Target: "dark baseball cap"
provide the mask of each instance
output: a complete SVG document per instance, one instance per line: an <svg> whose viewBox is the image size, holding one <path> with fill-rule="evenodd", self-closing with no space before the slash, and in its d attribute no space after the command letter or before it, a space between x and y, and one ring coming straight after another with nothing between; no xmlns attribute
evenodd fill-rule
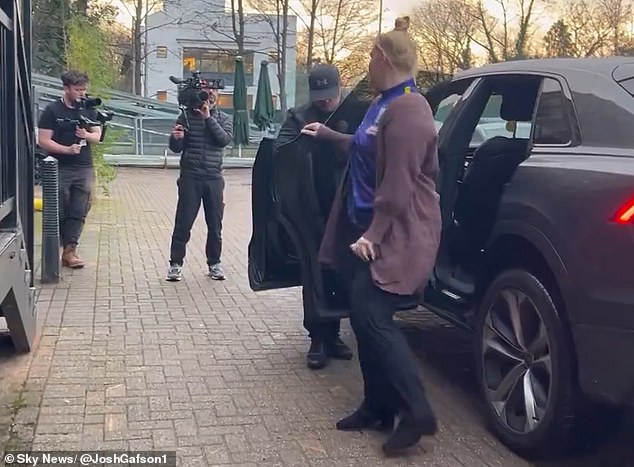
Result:
<svg viewBox="0 0 634 467"><path fill-rule="evenodd" d="M325 64L315 66L311 71L309 75L309 80L310 98L312 102L323 100L332 99L339 96L340 88L340 77L338 69L331 65L326 65Z"/></svg>

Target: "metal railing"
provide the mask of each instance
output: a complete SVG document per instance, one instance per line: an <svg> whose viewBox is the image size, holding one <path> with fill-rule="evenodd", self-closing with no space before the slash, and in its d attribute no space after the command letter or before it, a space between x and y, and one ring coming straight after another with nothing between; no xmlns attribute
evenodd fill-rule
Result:
<svg viewBox="0 0 634 467"><path fill-rule="evenodd" d="M141 97L115 90L108 90L108 97L105 108L114 112L115 116L109 124L110 130L116 137L112 139L105 156L108 161L116 165L173 166L178 165L178 154L171 153L168 148L168 139L175 121L180 112L179 107L174 104ZM33 113L37 119L47 105L61 96L62 88L58 80L43 75L33 74ZM225 151L225 165L251 166L258 146L265 134L252 124L250 130L250 143L242 152L242 157L238 157L239 151L230 144Z"/></svg>

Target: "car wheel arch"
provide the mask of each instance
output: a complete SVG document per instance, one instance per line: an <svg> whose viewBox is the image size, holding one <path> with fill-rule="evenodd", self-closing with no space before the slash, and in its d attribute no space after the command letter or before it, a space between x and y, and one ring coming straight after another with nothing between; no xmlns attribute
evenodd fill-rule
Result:
<svg viewBox="0 0 634 467"><path fill-rule="evenodd" d="M561 268L548 259L549 256L533 242L522 235L508 233L500 235L493 240L486 249L482 272L479 283L476 288L479 299L484 296L489 286L499 274L506 270L517 268L523 269L534 275L546 288L552 296L558 313L570 332L571 321L566 300L565 287L560 274ZM574 347L572 351L576 353Z"/></svg>

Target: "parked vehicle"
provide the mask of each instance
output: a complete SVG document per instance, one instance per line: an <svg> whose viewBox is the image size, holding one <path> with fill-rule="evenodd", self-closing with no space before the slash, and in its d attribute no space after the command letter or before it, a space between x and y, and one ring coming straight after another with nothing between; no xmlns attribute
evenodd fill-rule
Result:
<svg viewBox="0 0 634 467"><path fill-rule="evenodd" d="M439 155L441 167L438 183L443 220L443 234L435 269L420 305L474 333L476 373L487 420L498 437L512 449L531 457L570 446L588 408L597 402L615 407L634 405L634 373L629 356L634 355L634 58L517 60L462 72L427 96L433 109L446 109L439 126ZM272 159L269 140L262 142L253 172L253 235L249 251L249 277L254 291L300 284L301 273L311 267L316 278L314 296L323 315L346 315L346 302L330 272L319 267L315 258L335 183L343 169L329 172L318 168L339 156L322 143L301 139ZM365 93L352 92L329 121L345 120L351 133L370 102ZM499 136L500 122L504 122L504 136Z"/></svg>

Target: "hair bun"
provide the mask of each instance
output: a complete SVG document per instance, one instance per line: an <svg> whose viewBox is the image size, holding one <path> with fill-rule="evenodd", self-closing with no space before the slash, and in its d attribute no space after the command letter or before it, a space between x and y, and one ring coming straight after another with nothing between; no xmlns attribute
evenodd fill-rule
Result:
<svg viewBox="0 0 634 467"><path fill-rule="evenodd" d="M407 32L408 29L410 25L410 17L408 16L402 16L404 17L400 17L395 20L395 25L394 30Z"/></svg>

